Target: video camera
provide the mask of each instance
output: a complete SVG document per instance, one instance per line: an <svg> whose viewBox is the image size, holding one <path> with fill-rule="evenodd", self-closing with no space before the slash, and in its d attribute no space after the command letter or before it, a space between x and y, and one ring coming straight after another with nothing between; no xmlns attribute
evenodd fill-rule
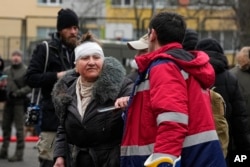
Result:
<svg viewBox="0 0 250 167"><path fill-rule="evenodd" d="M31 105L27 107L26 116L25 124L28 126L31 125L37 125L39 123L40 113L40 106L35 104L29 104Z"/></svg>

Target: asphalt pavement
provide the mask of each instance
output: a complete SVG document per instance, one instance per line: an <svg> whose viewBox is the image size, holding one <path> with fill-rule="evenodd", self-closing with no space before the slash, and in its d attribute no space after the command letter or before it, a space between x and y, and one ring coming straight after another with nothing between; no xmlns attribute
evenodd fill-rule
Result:
<svg viewBox="0 0 250 167"><path fill-rule="evenodd" d="M8 160L4 159L0 159L0 167L39 167L38 156L38 152L36 148L36 141L32 140L30 140L25 142L25 147L23 161L17 162L8 162ZM16 143L14 139L10 144L9 151L9 156L11 156L14 154L16 145ZM2 138L2 113L3 105L4 104L0 103L0 139L3 139ZM15 137L15 128L13 128L12 131L12 137ZM0 148L2 145L2 141L0 140Z"/></svg>
<svg viewBox="0 0 250 167"><path fill-rule="evenodd" d="M25 145L25 149L24 154L23 161L17 162L8 162L8 160L4 160L0 159L0 167L39 167L39 164L37 155L38 153L36 147L35 149L36 142L26 142ZM9 156L12 156L14 154L15 150L16 143L15 142L11 142L9 149ZM2 141L0 144L1 145L2 145Z"/></svg>

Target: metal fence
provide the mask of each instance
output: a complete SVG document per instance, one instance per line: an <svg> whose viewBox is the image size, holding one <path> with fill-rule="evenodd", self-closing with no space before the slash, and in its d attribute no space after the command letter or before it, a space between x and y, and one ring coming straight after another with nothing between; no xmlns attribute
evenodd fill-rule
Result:
<svg viewBox="0 0 250 167"><path fill-rule="evenodd" d="M29 44L37 40L38 39L33 37L27 38L26 42L20 37L0 37L0 53L1 57L7 62L7 65L10 58L11 54L14 50L19 50L23 51L24 55L23 54L23 59L25 63L29 63L28 62L30 59L30 55L31 51L29 46L31 45Z"/></svg>
<svg viewBox="0 0 250 167"><path fill-rule="evenodd" d="M42 40L41 39L33 38L34 37L27 38L27 41L23 41L21 37L0 37L0 53L1 57L5 60L6 67L9 63L9 61L12 51L13 51L18 49L23 51L24 55L23 54L23 59L24 63L28 65L31 58L33 52L35 48L38 43L42 42ZM117 58L124 66L129 73L130 67L130 62L134 57L136 51L128 49L126 42L103 42L103 48L105 56L111 56ZM23 43L25 42L25 46Z"/></svg>

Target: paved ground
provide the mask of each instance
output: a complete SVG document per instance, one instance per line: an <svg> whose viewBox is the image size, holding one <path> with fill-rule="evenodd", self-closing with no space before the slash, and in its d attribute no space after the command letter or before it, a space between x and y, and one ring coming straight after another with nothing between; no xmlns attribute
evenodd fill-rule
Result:
<svg viewBox="0 0 250 167"><path fill-rule="evenodd" d="M34 142L26 142L25 152L24 153L24 157L23 161L19 162L9 162L6 160L0 160L0 167L39 167L39 165L37 157L37 149L34 149L36 143ZM9 154L11 157L14 153L15 149L15 144L16 143L12 142L9 149ZM1 142L0 144L2 144Z"/></svg>
<svg viewBox="0 0 250 167"><path fill-rule="evenodd" d="M37 142L26 142L25 145L24 157L22 162L9 162L6 160L0 160L0 167L39 167L39 165L37 155L37 149L35 149L36 143ZM15 142L11 142L9 149L9 156L11 156L14 154L15 150L16 143ZM2 105L0 102L0 138L2 135L2 123L1 125L2 119ZM15 130L13 127L12 134L13 135L15 134ZM1 141L0 144L0 148L2 144L2 142Z"/></svg>

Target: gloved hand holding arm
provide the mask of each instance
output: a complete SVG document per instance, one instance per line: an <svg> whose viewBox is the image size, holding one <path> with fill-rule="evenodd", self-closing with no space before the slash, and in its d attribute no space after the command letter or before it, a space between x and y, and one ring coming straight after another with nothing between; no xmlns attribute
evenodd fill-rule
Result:
<svg viewBox="0 0 250 167"><path fill-rule="evenodd" d="M165 156L154 157L154 154L152 154L146 161L144 164L145 167L181 167L180 164L180 157L175 160L174 160L171 158L166 156L164 157Z"/></svg>

